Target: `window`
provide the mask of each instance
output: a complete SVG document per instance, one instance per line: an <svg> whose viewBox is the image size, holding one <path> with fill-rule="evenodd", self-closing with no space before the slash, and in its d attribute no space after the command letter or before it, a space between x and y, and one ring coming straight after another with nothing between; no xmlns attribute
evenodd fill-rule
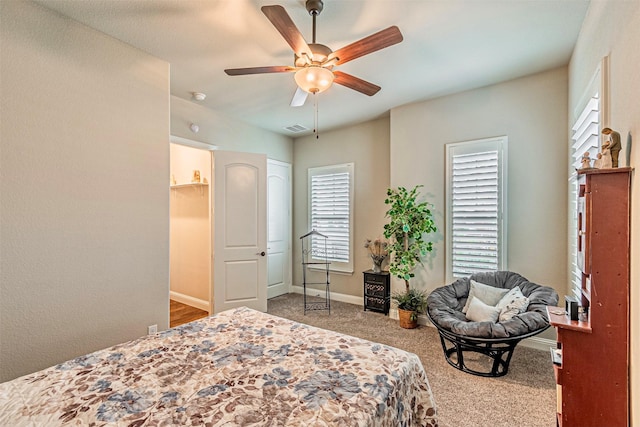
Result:
<svg viewBox="0 0 640 427"><path fill-rule="evenodd" d="M575 170L581 168L581 158L584 153L588 152L592 160L596 158L598 152L599 130L599 96L596 92L589 100L578 118L572 128L572 165Z"/></svg>
<svg viewBox="0 0 640 427"><path fill-rule="evenodd" d="M447 243L447 277L451 279L468 276L473 273L506 269L506 215L504 202L506 191L506 166L507 136L480 140L447 144L446 148L447 166L447 185L446 192L447 202L446 229Z"/></svg>
<svg viewBox="0 0 640 427"><path fill-rule="evenodd" d="M326 244L326 257L331 263L331 270L353 273L352 253L353 205L353 179L354 163L338 165L314 168L308 169L309 201L309 228L318 232L328 237ZM312 260L325 260L325 240L317 236L312 236L310 256Z"/></svg>
<svg viewBox="0 0 640 427"><path fill-rule="evenodd" d="M581 158L586 151L592 160L596 158L600 145L600 129L608 125L610 112L609 99L610 88L609 77L609 57L605 56L601 60L577 105L570 119L574 122L571 131L571 140L569 144L569 180L568 184L569 196L568 230L569 246L569 254L568 273L574 295L581 299L582 273L577 263L578 221L578 185L576 169L581 167Z"/></svg>
<svg viewBox="0 0 640 427"><path fill-rule="evenodd" d="M595 159L599 150L600 108L599 96L596 92L588 101L576 120L572 128L571 161L571 170L581 169L581 159L584 153L588 152L591 159ZM577 175L574 170L569 179L569 200L570 212L569 219L570 227L569 232L570 264L570 278L574 294L581 299L581 289L582 275L579 267L577 263L577 258L578 250L577 245L578 237L577 233L578 227L578 208L577 204L578 194L578 184Z"/></svg>

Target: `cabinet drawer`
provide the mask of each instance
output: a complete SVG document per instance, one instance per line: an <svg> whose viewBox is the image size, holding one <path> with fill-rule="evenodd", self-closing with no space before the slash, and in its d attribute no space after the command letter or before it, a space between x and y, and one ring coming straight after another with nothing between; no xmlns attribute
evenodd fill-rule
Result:
<svg viewBox="0 0 640 427"><path fill-rule="evenodd" d="M371 309L383 311L386 311L386 304L387 300L383 298L367 296L365 296L365 306L367 309Z"/></svg>
<svg viewBox="0 0 640 427"><path fill-rule="evenodd" d="M379 284L371 283L367 282L366 284L365 282L365 295L374 297L385 298L386 296L386 291L385 293L386 288L384 284Z"/></svg>
<svg viewBox="0 0 640 427"><path fill-rule="evenodd" d="M378 284L382 284L383 286L386 282L386 281L384 276L364 273L364 281L367 283Z"/></svg>

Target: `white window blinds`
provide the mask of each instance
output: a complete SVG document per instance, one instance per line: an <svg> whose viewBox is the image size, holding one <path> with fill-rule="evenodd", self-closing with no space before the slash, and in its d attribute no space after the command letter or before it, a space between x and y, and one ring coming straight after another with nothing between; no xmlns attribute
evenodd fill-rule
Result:
<svg viewBox="0 0 640 427"><path fill-rule="evenodd" d="M352 215L353 163L348 164L309 169L309 196L310 228L328 237L326 244L326 258L332 262L332 269L351 268ZM311 242L311 258L325 260L325 239L313 235Z"/></svg>
<svg viewBox="0 0 640 427"><path fill-rule="evenodd" d="M572 136L571 169L580 169L582 165L581 160L584 153L588 152L592 161L596 158L599 148L600 110L599 94L595 93L587 102L572 128ZM577 231L578 227L577 223L578 219L577 214L578 209L577 205L578 191L577 175L574 172L569 179L570 217L569 240L571 268L570 278L574 292L579 298L581 295L581 282L582 278L580 269L577 264Z"/></svg>
<svg viewBox="0 0 640 427"><path fill-rule="evenodd" d="M448 201L447 230L449 244L448 257L448 273L452 278L464 277L477 272L498 270L503 268L504 251L503 219L503 199L502 138L453 144L447 145L448 168L448 180L447 197Z"/></svg>
<svg viewBox="0 0 640 427"><path fill-rule="evenodd" d="M572 153L573 167L577 169L581 168L581 159L584 153L588 152L593 161L596 157L598 152L599 132L599 99L597 93L588 102L572 128Z"/></svg>

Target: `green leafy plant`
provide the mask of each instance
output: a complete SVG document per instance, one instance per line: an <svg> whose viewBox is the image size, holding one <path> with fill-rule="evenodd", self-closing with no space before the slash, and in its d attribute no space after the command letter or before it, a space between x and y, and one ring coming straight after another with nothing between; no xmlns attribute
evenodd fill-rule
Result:
<svg viewBox="0 0 640 427"><path fill-rule="evenodd" d="M391 298L396 302L399 309L410 311L412 312L410 317L411 321L416 321L419 313L424 313L427 305L427 297L425 293L416 289L408 289L406 292L393 294Z"/></svg>
<svg viewBox="0 0 640 427"><path fill-rule="evenodd" d="M433 249L433 242L424 239L427 234L437 231L430 206L427 202L418 202L419 190L422 186L418 185L410 191L403 187L395 189L388 189L385 204L390 206L385 215L391 220L384 227L384 237L391 240L387 250L392 257L389 267L390 273L396 277L405 281L406 292L410 293L409 280L416 275L413 272L418 263L422 264L422 258Z"/></svg>

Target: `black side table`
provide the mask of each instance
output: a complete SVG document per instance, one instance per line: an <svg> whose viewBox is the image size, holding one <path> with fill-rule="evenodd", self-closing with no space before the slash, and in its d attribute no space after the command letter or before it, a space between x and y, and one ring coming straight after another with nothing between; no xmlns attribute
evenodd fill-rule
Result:
<svg viewBox="0 0 640 427"><path fill-rule="evenodd" d="M390 273L385 271L377 273L372 270L363 271L364 279L364 310L378 311L388 315L390 306Z"/></svg>

